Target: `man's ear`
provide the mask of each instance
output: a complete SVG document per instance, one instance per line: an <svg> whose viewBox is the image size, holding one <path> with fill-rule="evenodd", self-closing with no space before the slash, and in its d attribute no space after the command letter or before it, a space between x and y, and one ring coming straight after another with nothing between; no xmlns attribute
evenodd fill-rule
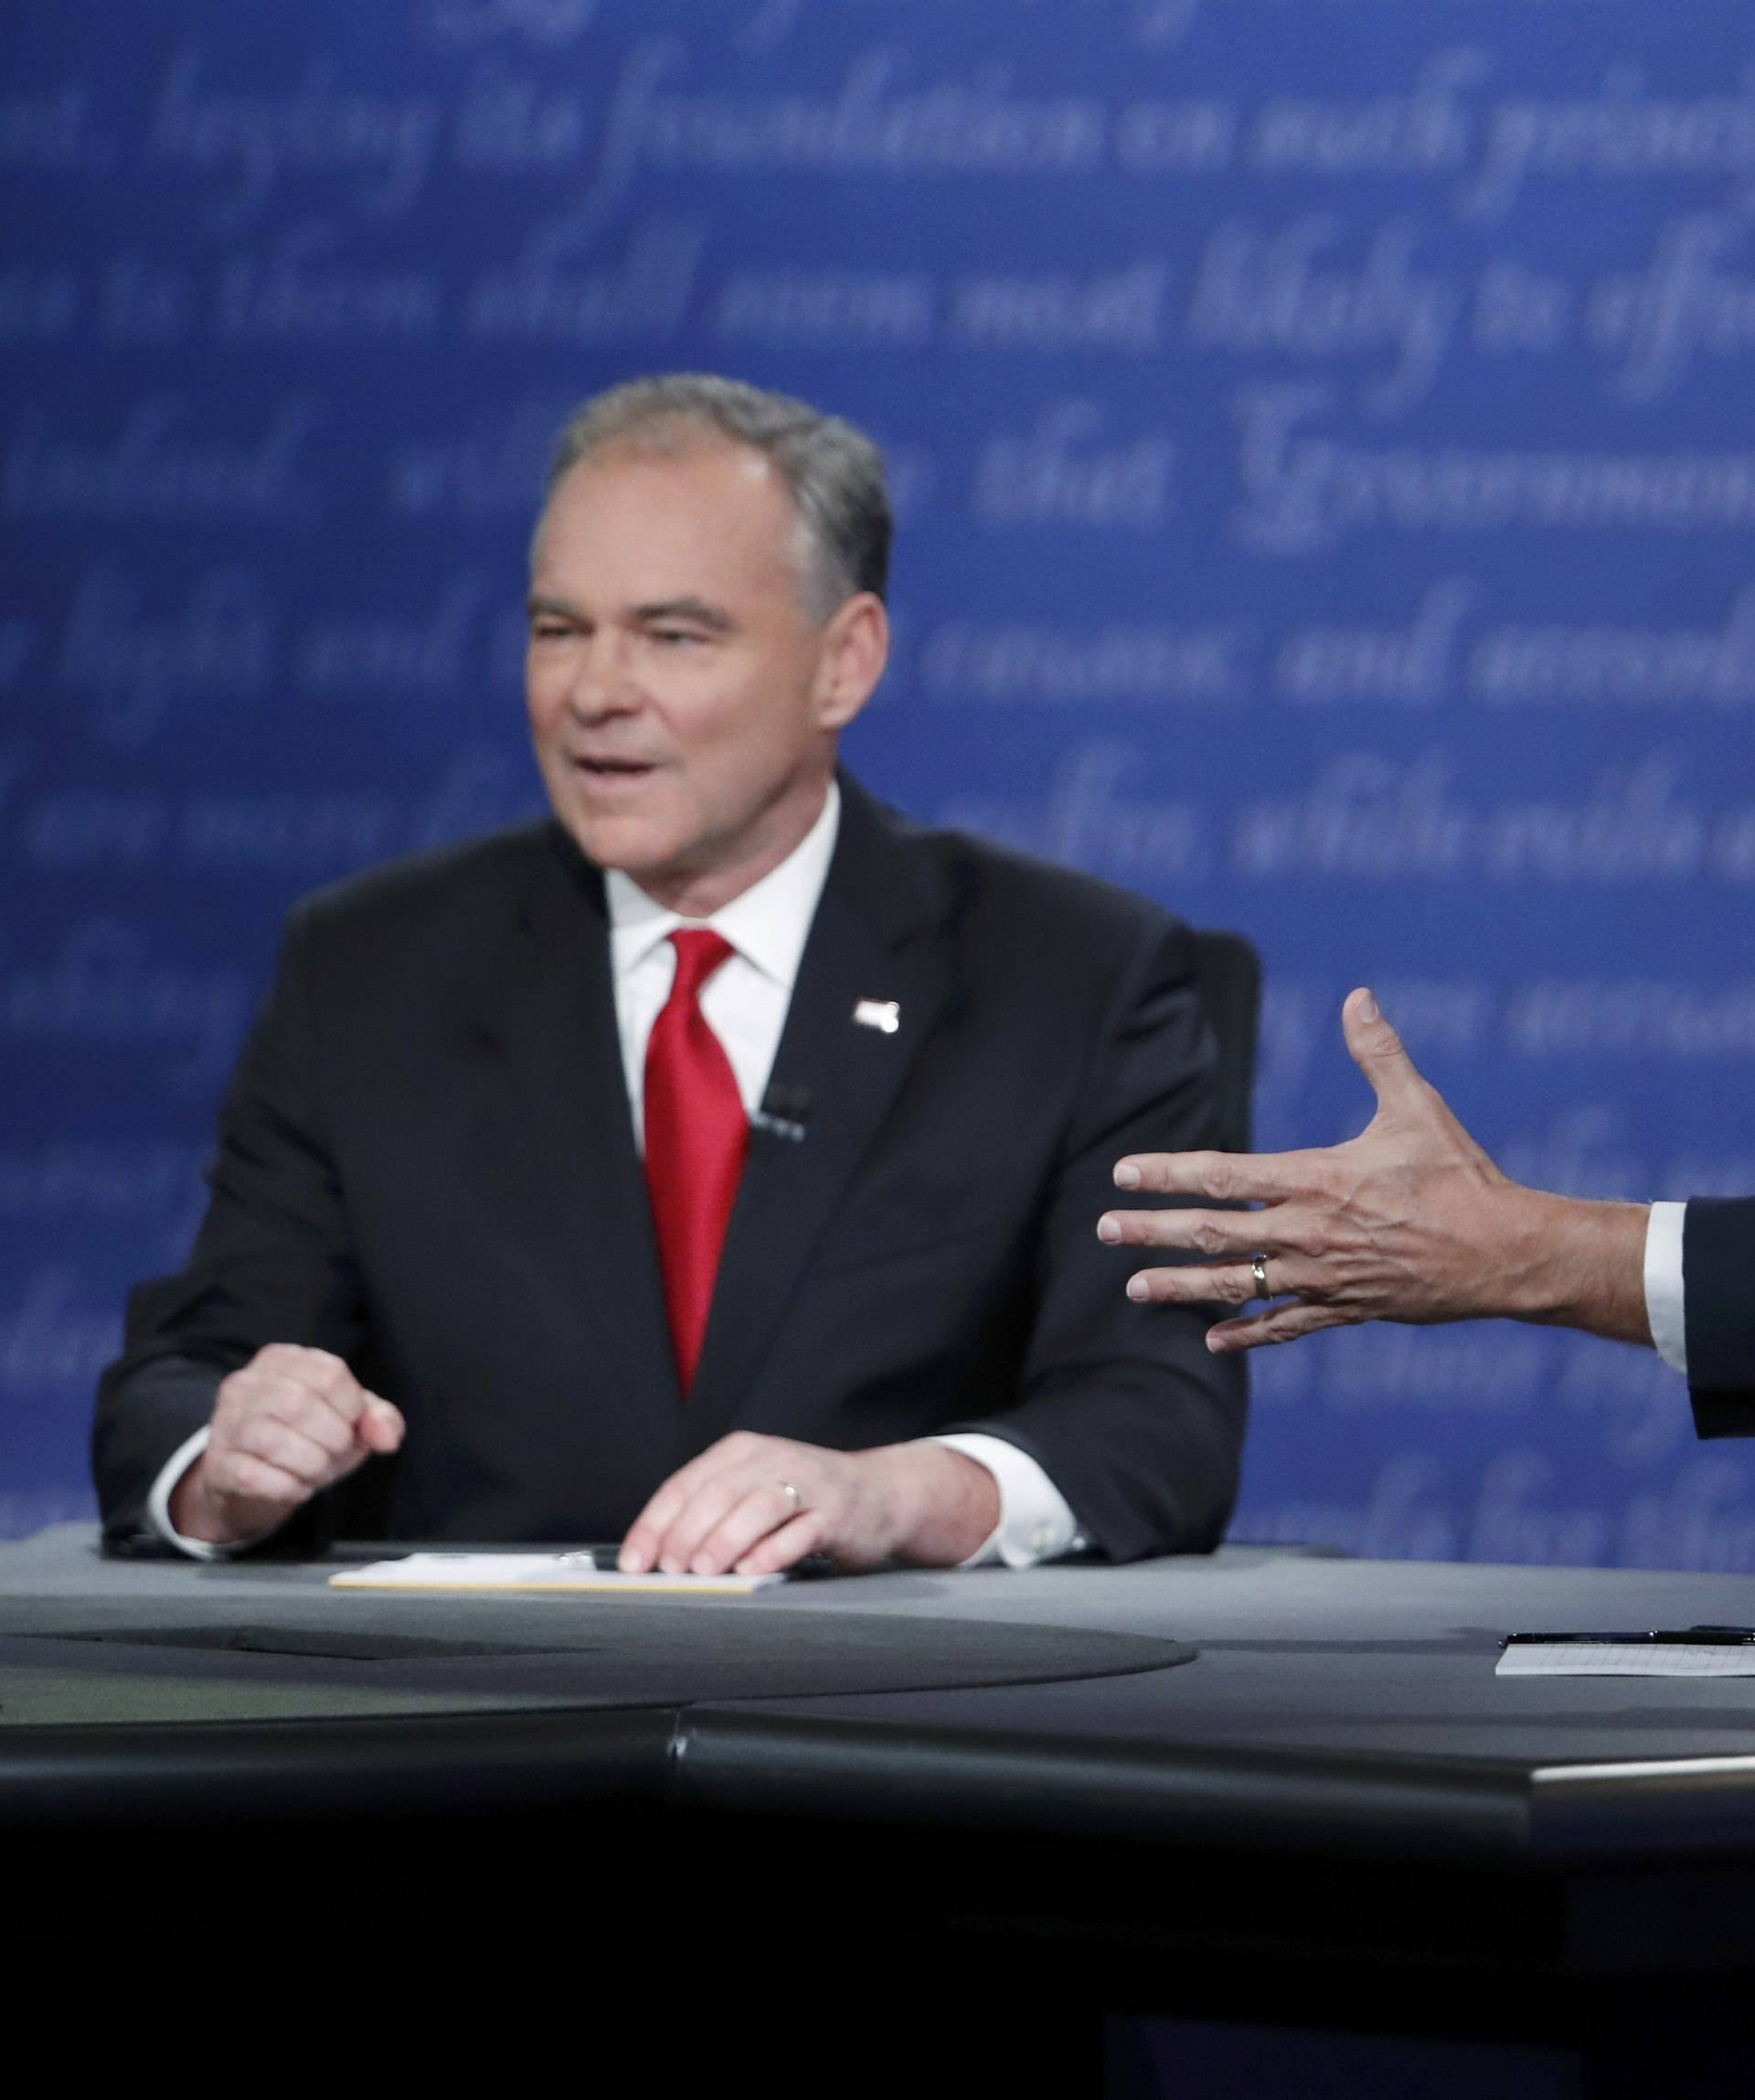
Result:
<svg viewBox="0 0 1755 2100"><path fill-rule="evenodd" d="M884 604L874 593L861 592L846 599L831 617L824 629L816 696L818 727L835 731L846 726L858 714L881 678L889 649L889 628Z"/></svg>

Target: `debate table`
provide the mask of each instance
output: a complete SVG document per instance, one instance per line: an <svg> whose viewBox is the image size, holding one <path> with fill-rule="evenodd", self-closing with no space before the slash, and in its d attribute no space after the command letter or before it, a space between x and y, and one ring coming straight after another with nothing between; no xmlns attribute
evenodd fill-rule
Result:
<svg viewBox="0 0 1755 2100"><path fill-rule="evenodd" d="M779 2020L760 2048L856 2033L863 2068L933 2065L949 2093L1021 2067L1051 2090L1143 2094L1250 2091L1582 2095L1755 2091L1755 1680L1497 1679L1504 1633L1735 1623L1755 1617L1755 1584L1744 1576L1380 1563L1253 1547L1133 1565L885 1575L792 1585L745 1599L413 1596L330 1591L331 1563L105 1561L89 1531L67 1525L0 1550L0 1860L48 1947L125 1894L129 1920L157 1919L137 1965L177 1967L176 1920L197 1885L252 1946L309 1946L361 1926L429 1985L449 1966L492 2002L590 1960L594 2026L652 2031L654 1978L695 2009L662 2047L727 2046L708 2007Z"/></svg>

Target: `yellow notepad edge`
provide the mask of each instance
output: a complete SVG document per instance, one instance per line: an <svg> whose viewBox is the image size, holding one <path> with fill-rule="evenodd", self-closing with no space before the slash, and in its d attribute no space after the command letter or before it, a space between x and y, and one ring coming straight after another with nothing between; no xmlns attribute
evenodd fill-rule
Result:
<svg viewBox="0 0 1755 2100"><path fill-rule="evenodd" d="M328 1578L326 1586L415 1596L426 1594L498 1596L521 1594L720 1596L750 1596L760 1594L759 1587L745 1582L645 1580L494 1583L413 1583L359 1579L339 1575Z"/></svg>

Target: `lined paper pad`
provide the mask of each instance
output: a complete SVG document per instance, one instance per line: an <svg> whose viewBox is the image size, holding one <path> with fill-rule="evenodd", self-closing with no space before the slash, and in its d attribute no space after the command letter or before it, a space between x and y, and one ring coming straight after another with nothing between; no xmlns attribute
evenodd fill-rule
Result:
<svg viewBox="0 0 1755 2100"><path fill-rule="evenodd" d="M1736 1642L1535 1642L1516 1644L1502 1649L1494 1674L1501 1676L1618 1676L1706 1679L1755 1677L1755 1646Z"/></svg>
<svg viewBox="0 0 1755 2100"><path fill-rule="evenodd" d="M721 1596L746 1596L787 1580L784 1573L756 1575L647 1573L640 1575L597 1569L568 1554L420 1553L338 1573L328 1579L328 1587L380 1591L600 1594L603 1593Z"/></svg>

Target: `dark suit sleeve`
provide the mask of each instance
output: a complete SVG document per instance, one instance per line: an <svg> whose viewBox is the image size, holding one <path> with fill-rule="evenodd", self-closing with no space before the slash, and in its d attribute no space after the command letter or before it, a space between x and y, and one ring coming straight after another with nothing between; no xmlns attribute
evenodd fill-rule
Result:
<svg viewBox="0 0 1755 2100"><path fill-rule="evenodd" d="M340 1190L324 1140L319 1050L304 992L303 926L296 913L284 939L272 987L244 1045L222 1108L215 1157L208 1170L209 1204L188 1261L179 1274L141 1284L130 1294L122 1352L101 1379L92 1438L93 1468L107 1543L114 1550L149 1550L153 1543L144 1505L157 1474L176 1448L208 1420L218 1384L270 1342L294 1342L353 1359L363 1333L361 1297ZM282 1545L299 1543L314 1515L275 1535Z"/></svg>
<svg viewBox="0 0 1755 2100"><path fill-rule="evenodd" d="M1696 1199L1687 1204L1684 1223L1685 1318L1689 1384L1697 1430L1704 1437L1755 1434L1755 1199Z"/></svg>
<svg viewBox="0 0 1755 2100"><path fill-rule="evenodd" d="M1112 1169L1126 1152L1198 1150L1215 1143L1215 1050L1197 992L1192 941L1185 929L1163 921L1142 939L1091 1045L1036 1241L1037 1310L1017 1406L955 1426L1003 1437L1036 1458L1069 1504L1088 1542L1117 1562L1165 1552L1211 1550L1219 1541L1235 1499L1246 1408L1246 1374L1241 1360L1210 1355L1203 1339L1216 1310L1136 1305L1125 1297L1125 1279L1140 1264L1137 1253L1106 1246L1096 1238L1097 1219L1117 1201Z"/></svg>

